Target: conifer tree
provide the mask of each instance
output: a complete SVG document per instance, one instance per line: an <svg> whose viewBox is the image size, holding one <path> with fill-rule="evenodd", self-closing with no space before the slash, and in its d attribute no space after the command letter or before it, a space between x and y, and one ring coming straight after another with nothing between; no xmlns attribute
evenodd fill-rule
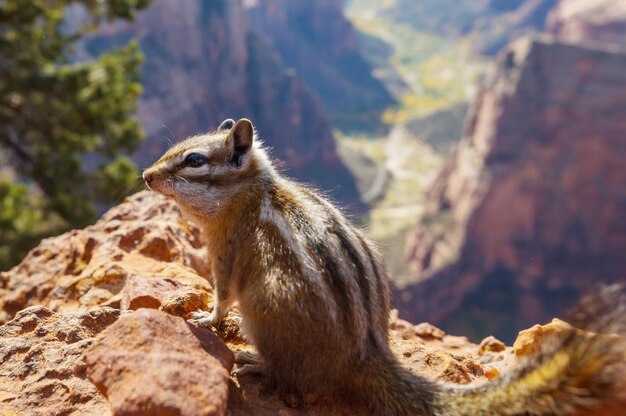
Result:
<svg viewBox="0 0 626 416"><path fill-rule="evenodd" d="M96 204L111 202L137 178L135 167L125 155L136 149L142 138L142 130L133 115L141 89L140 78L141 54L135 42L103 54L95 60L87 62L72 62L73 45L101 22L118 18L132 19L139 10L147 6L149 0L0 0L0 270L4 270L17 261L42 237L60 232L72 227L82 227L94 220ZM89 23L75 30L69 30L65 17L70 7L81 7L89 17Z"/></svg>

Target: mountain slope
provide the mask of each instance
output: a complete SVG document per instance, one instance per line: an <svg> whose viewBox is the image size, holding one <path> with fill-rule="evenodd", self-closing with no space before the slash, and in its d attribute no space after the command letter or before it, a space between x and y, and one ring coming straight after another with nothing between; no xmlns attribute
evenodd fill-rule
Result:
<svg viewBox="0 0 626 416"><path fill-rule="evenodd" d="M191 0L183 2L172 0L156 0L148 9L140 14L134 23L115 22L104 27L82 46L87 55L95 55L113 46L136 39L145 55L145 61L142 69L144 92L141 98L138 116L148 135L144 147L133 157L142 167L157 159L167 147L169 142L216 128L223 119L245 117L250 118L267 144L274 148L274 156L285 161L288 174L313 183L328 191L344 205L351 205L359 211L363 208L352 176L337 155L331 129L317 98L296 73L285 66L271 43L250 28L242 1L212 0Z"/></svg>
<svg viewBox="0 0 626 416"><path fill-rule="evenodd" d="M269 37L275 45L284 63L295 68L306 84L319 94L323 105L334 125L347 129L373 129L378 127L380 115L385 108L393 104L394 100L379 81L372 76L372 69L359 53L355 30L351 23L343 16L343 5L341 0L259 0L251 2L247 10L250 17L251 27Z"/></svg>
<svg viewBox="0 0 626 416"><path fill-rule="evenodd" d="M501 338L510 339L515 330L558 314L597 282L626 279L626 187L626 72L626 55L615 51L563 44L543 39L515 43L500 55L497 72L482 91L471 109L464 137L428 194L428 209L420 224L411 233L407 242L408 259L414 274L421 277L422 282L406 289L404 306L410 314L465 333L494 333Z"/></svg>

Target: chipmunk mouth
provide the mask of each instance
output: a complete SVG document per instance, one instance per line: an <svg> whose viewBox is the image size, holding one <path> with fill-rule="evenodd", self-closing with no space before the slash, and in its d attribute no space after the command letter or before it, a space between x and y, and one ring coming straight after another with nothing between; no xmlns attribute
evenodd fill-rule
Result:
<svg viewBox="0 0 626 416"><path fill-rule="evenodd" d="M172 181L167 178L163 178L161 175L157 175L146 170L143 174L143 178L146 185L149 189L155 192L162 194L166 196L175 196Z"/></svg>
<svg viewBox="0 0 626 416"><path fill-rule="evenodd" d="M165 196L172 197L174 197L176 194L171 183L166 185L165 181L156 181L147 186L153 191L159 193Z"/></svg>

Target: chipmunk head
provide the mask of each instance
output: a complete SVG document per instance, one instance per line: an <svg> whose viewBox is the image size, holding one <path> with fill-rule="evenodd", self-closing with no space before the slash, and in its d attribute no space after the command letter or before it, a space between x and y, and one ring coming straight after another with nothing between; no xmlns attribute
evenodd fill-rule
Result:
<svg viewBox="0 0 626 416"><path fill-rule="evenodd" d="M258 179L272 174L273 170L264 151L256 140L252 123L245 118L235 122L231 119L226 119L220 126L217 131L198 136L191 137L179 143L170 149L156 162L143 172L143 178L150 189L175 199L184 210L196 216L203 217L213 214L229 199L241 192L246 186Z"/></svg>

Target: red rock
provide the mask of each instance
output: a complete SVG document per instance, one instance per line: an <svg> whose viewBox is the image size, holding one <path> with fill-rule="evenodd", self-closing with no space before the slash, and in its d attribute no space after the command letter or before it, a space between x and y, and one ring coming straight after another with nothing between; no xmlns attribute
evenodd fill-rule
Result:
<svg viewBox="0 0 626 416"><path fill-rule="evenodd" d="M195 328L182 319L151 309L142 309L123 316L113 325L103 332L85 352L84 358L87 364L87 376L108 399L115 414L134 415L161 415L165 414L188 415L226 415L229 373L233 366L233 354L217 337L207 331Z"/></svg>
<svg viewBox="0 0 626 416"><path fill-rule="evenodd" d="M199 229L185 221L174 203L147 192L142 192L129 198L123 203L107 212L97 223L82 230L75 230L59 236L43 240L41 244L30 252L20 264L11 270L0 274L0 322L5 322L21 309L34 304L42 304L54 310L64 310L103 305L120 306L122 288L130 277L139 276L150 278L165 276L170 279L210 293L211 287L207 279L209 275L206 249L201 242Z"/></svg>
<svg viewBox="0 0 626 416"><path fill-rule="evenodd" d="M89 311L55 313L42 306L33 306L19 312L14 319L0 327L0 415L59 415L63 414L84 415L110 415L110 409L107 402L85 375L86 366L82 359L83 352L92 342L94 337L114 322L119 315L119 311L111 308L96 308Z"/></svg>
<svg viewBox="0 0 626 416"><path fill-rule="evenodd" d="M122 291L121 310L135 310L141 308L147 308L158 309L162 304L164 299L169 297L171 293L181 288L183 284L173 279L152 277L134 276L127 280Z"/></svg>
<svg viewBox="0 0 626 416"><path fill-rule="evenodd" d="M209 297L207 293L203 291L189 287L182 287L172 292L166 297L164 299L159 309L169 314L187 319L191 319L191 312L202 310L208 310L209 302Z"/></svg>
<svg viewBox="0 0 626 416"><path fill-rule="evenodd" d="M427 211L424 222L410 232L407 241L407 259L418 283L407 288L407 296L398 295L398 307L409 320L424 319L453 333L462 333L476 338L491 334L506 341L512 340L518 330L561 315L598 282L624 281L626 277L626 186L626 66L626 53L556 42L549 38L522 40L511 45L499 57L497 70L480 93L470 112L464 137L428 193Z"/></svg>

